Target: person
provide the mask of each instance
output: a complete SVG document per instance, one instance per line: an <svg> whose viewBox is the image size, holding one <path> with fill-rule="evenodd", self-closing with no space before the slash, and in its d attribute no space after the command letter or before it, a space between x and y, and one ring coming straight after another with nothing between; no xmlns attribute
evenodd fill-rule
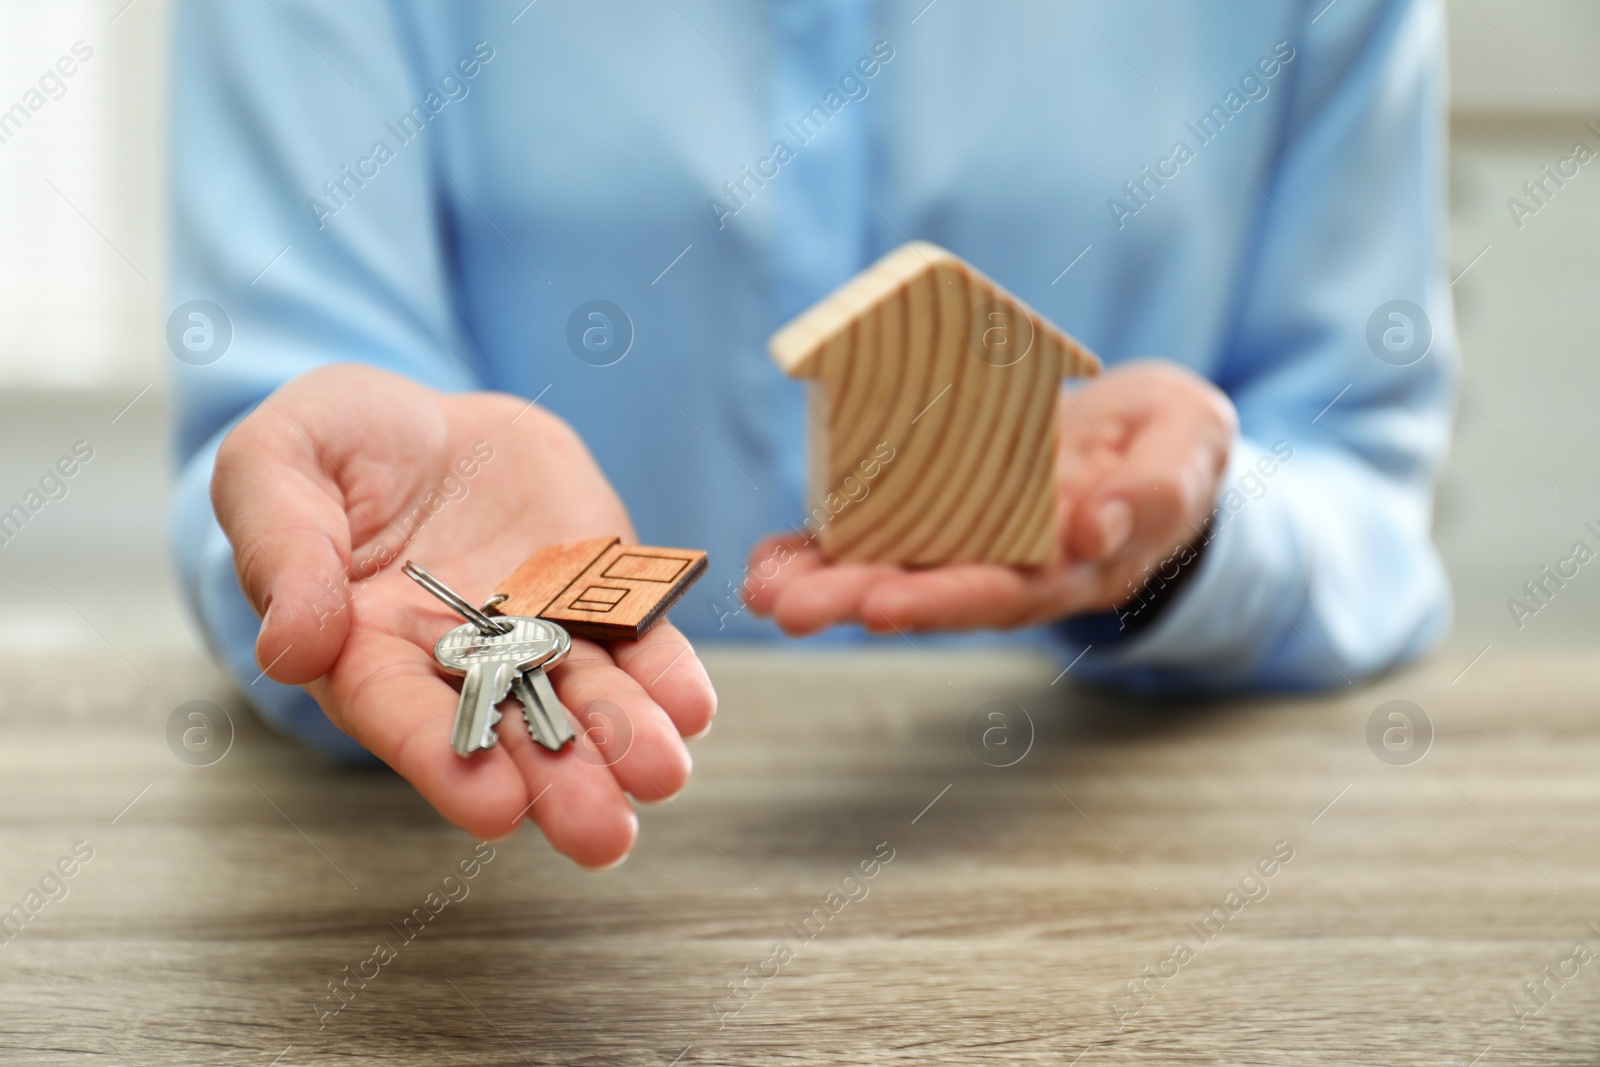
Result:
<svg viewBox="0 0 1600 1067"><path fill-rule="evenodd" d="M277 727L341 757L368 751L407 778L448 820L482 837L534 820L556 849L588 868L621 862L638 832L632 805L675 795L692 767L683 741L709 729L716 697L689 639L764 640L828 632L823 641L981 631L1054 647L1076 677L1154 693L1343 686L1421 653L1448 624L1448 587L1428 531L1454 396L1455 343L1442 260L1443 67L1439 0L1244 0L1226 6L789 0L744 4L547 4L186 0L176 5L171 128L177 475L171 537L188 605L245 694ZM911 237L951 248L1098 352L1110 369L1061 398L1060 553L1037 571L968 564L920 571L824 561L795 531L805 513L803 393L761 351L769 332ZM516 730L468 762L449 749L456 695L428 651L453 617L398 572L410 557L476 599L538 545L610 533L710 551L711 575L643 642L606 648L580 641L554 681L569 707L615 706L633 739L625 759L546 755Z"/></svg>

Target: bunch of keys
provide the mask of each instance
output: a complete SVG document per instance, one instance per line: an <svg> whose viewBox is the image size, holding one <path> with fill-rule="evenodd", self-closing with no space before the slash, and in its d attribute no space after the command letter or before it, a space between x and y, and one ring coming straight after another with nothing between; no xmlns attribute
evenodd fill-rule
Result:
<svg viewBox="0 0 1600 1067"><path fill-rule="evenodd" d="M511 693L522 707L522 716L533 740L550 751L559 751L575 737L570 718L545 673L560 663L570 651L570 636L562 626L541 619L517 616L490 616L426 571L407 560L402 571L469 621L445 633L435 644L435 658L445 670L464 677L452 738L452 748L462 759L498 743L496 728L502 717L497 705Z"/></svg>
<svg viewBox="0 0 1600 1067"><path fill-rule="evenodd" d="M402 571L468 621L444 634L435 645L435 658L444 670L464 678L452 739L453 750L464 759L497 743L498 704L510 694L516 696L532 739L547 749L558 752L575 737L572 722L545 673L565 659L573 636L604 643L638 641L708 568L704 551L624 544L615 535L541 547L500 583L499 590L481 609L409 560Z"/></svg>

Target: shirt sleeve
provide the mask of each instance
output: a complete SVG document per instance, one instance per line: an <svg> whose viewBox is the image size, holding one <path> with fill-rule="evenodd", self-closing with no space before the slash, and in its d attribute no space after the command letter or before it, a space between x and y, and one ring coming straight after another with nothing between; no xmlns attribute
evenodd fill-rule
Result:
<svg viewBox="0 0 1600 1067"><path fill-rule="evenodd" d="M1449 584L1430 537L1433 491L1447 449L1458 368L1450 289L1443 272L1445 125L1441 5L1435 0L1345 0L1308 7L1289 67L1293 80L1276 162L1256 179L1253 253L1218 382L1238 408L1242 431L1220 488L1206 550L1194 573L1148 627L1089 649L1075 674L1150 691L1254 687L1300 689L1344 685L1421 653L1441 637L1449 622ZM1158 590L1170 561L1150 571L1145 591Z"/></svg>
<svg viewBox="0 0 1600 1067"><path fill-rule="evenodd" d="M185 601L211 646L264 718L336 755L355 757L361 748L337 731L303 691L263 678L252 654L258 623L235 578L232 552L213 514L208 489L216 448L229 429L279 385L320 364L351 360L384 367L442 390L475 388L475 366L452 315L447 279L445 218L436 201L434 138L405 139L396 122L427 102L429 89L415 74L415 30L384 0L229 0L180 0L174 12L170 139L172 244L169 326L178 470L168 534Z"/></svg>

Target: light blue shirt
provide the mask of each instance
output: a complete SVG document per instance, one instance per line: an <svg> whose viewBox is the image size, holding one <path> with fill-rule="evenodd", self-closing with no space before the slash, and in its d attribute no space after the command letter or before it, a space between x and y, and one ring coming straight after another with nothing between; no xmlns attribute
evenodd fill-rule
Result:
<svg viewBox="0 0 1600 1067"><path fill-rule="evenodd" d="M649 543L708 548L712 571L672 615L692 638L774 639L730 594L757 537L804 519L804 392L766 357L767 335L887 250L926 238L963 256L1114 364L1139 355L1173 359L1221 385L1237 404L1243 432L1220 493L1217 531L1197 571L1148 628L1094 644L1072 674L1148 690L1339 687L1422 651L1447 627L1448 585L1429 536L1433 485L1447 445L1457 353L1441 246L1445 140L1441 4L1435 0L1003 3L998 0L639 0L426 2L422 0L179 2L173 64L173 308L195 299L220 305L232 326L226 354L213 362L173 360L179 465L171 534L187 600L216 649L269 720L335 752L352 750L302 692L261 679L251 651L257 628L207 499L218 440L270 390L319 363L361 360L444 390L498 389L537 397L582 432ZM1082 649L1065 626L1014 639L1052 641L1069 663ZM590 317L596 299L623 310Z"/></svg>

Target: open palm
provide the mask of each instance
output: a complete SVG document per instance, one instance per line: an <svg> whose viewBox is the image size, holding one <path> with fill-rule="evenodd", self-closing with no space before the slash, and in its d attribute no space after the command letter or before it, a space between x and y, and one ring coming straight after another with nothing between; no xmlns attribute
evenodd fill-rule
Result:
<svg viewBox="0 0 1600 1067"><path fill-rule="evenodd" d="M570 656L550 674L558 693L588 733L558 754L535 745L515 714L500 725L500 744L463 761L449 746L458 693L440 674L430 652L439 635L462 621L401 573L403 560L413 559L478 603L529 554L541 545L605 535L633 536L625 509L576 435L561 420L519 398L489 393L446 395L364 365L336 365L309 372L281 388L236 427L220 448L211 492L217 515L232 544L242 587L263 618L256 659L276 681L304 685L335 724L409 780L448 820L480 837L505 836L525 817L537 823L557 850L588 867L604 867L625 858L638 829L626 793L644 802L669 798L685 785L692 764L682 739L705 731L716 708L711 681L684 637L664 621L639 642L609 647L574 639Z"/></svg>
<svg viewBox="0 0 1600 1067"><path fill-rule="evenodd" d="M1042 568L1022 569L984 563L962 563L915 569L887 563L828 561L805 535L776 535L757 544L750 557L744 594L755 613L773 618L790 634L806 634L834 625L857 623L875 632L942 631L1020 627L1111 608L1129 599L1142 575L1200 538L1239 427L1232 402L1216 387L1176 364L1157 359L1127 363L1061 397L1057 463L1059 540L1054 558Z"/></svg>

